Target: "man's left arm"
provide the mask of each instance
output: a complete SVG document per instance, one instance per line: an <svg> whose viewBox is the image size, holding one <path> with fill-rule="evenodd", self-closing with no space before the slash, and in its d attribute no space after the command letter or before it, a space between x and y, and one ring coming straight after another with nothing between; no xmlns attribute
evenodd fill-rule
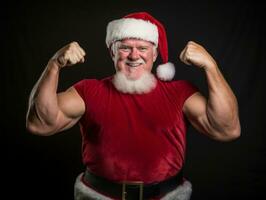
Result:
<svg viewBox="0 0 266 200"><path fill-rule="evenodd" d="M189 97L184 103L183 110L188 119L195 128L199 131L216 140L223 141L229 141L239 137L241 130L239 119L238 109L238 105L237 100L233 92L220 71L215 61L209 53L200 45L194 42L190 41L181 53L180 56L181 61L188 65L193 65L200 68L204 69L206 75L208 87L208 92L209 94L207 99L202 95L198 92Z"/></svg>

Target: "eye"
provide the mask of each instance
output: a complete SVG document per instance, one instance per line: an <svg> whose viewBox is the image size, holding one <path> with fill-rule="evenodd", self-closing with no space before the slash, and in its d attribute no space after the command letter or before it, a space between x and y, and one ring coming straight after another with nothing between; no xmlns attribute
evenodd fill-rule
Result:
<svg viewBox="0 0 266 200"><path fill-rule="evenodd" d="M142 46L137 48L139 49L138 50L142 52L144 52L149 48Z"/></svg>
<svg viewBox="0 0 266 200"><path fill-rule="evenodd" d="M120 51L125 52L129 52L131 49L129 46L121 45L119 48Z"/></svg>

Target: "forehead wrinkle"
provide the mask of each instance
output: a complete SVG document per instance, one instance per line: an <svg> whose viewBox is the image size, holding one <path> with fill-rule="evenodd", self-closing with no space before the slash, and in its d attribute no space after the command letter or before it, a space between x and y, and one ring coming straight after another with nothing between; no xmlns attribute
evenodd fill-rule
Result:
<svg viewBox="0 0 266 200"><path fill-rule="evenodd" d="M131 38L133 39L126 39L118 41L121 42L123 44L128 44L126 45L133 44L137 44L139 46L153 46L155 45L151 42L145 40L137 39Z"/></svg>

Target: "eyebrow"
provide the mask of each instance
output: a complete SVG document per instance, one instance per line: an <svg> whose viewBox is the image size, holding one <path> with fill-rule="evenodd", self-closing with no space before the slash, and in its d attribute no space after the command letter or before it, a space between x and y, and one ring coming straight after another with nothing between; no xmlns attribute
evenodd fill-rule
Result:
<svg viewBox="0 0 266 200"><path fill-rule="evenodd" d="M134 47L129 44L125 44L121 43L120 46L121 47L128 47L132 48ZM150 46L148 45L137 45L136 48L142 47L147 48Z"/></svg>

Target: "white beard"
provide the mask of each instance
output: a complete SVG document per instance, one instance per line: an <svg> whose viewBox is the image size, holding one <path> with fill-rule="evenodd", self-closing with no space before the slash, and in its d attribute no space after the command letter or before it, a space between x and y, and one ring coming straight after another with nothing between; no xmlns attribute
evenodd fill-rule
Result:
<svg viewBox="0 0 266 200"><path fill-rule="evenodd" d="M112 81L114 85L117 90L124 93L135 94L139 94L148 93L156 87L157 81L153 74L148 72L144 73L139 79L135 80L128 79L122 72L117 72L114 76Z"/></svg>

